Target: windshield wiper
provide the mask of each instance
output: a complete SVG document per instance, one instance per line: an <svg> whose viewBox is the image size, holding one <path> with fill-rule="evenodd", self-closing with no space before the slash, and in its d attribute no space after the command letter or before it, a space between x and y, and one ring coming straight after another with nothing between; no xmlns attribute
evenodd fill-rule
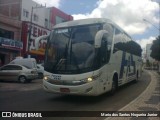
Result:
<svg viewBox="0 0 160 120"><path fill-rule="evenodd" d="M56 64L56 69L59 70L62 68L66 61L66 59L60 59L57 65Z"/></svg>

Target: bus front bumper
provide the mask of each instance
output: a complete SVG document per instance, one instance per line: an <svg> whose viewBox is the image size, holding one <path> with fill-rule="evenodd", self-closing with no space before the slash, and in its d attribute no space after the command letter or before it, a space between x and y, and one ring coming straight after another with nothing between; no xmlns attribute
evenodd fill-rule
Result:
<svg viewBox="0 0 160 120"><path fill-rule="evenodd" d="M58 85L52 84L48 82L45 80L43 80L43 87L45 91L54 93L65 94L81 95L93 96L97 96L98 95L97 92L97 84L96 86L97 81L90 82L82 85L69 86L67 85Z"/></svg>

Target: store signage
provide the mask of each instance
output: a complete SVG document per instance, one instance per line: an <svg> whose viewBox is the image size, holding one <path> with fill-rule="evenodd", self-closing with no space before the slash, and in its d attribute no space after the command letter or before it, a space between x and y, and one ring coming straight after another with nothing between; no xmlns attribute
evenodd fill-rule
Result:
<svg viewBox="0 0 160 120"><path fill-rule="evenodd" d="M1 46L14 49L14 48L17 49L23 49L23 43L21 41L9 39L1 37L0 38L0 46Z"/></svg>
<svg viewBox="0 0 160 120"><path fill-rule="evenodd" d="M35 40L36 38L43 35L48 35L50 32L50 30L44 28L36 25L32 25L32 31L31 38L32 42L31 43L30 50L35 50L36 48L36 46L35 43L36 45ZM40 47L38 48L45 49L47 41L48 40L43 39L45 40L40 40L38 44L40 44L38 46Z"/></svg>

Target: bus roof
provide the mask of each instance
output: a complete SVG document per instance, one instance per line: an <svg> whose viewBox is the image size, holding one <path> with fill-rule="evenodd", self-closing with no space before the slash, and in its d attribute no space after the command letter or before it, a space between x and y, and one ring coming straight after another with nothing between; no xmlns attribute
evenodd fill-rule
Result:
<svg viewBox="0 0 160 120"><path fill-rule="evenodd" d="M61 23L58 24L53 27L54 29L59 28L63 28L76 26L87 25L91 24L106 23L110 23L111 24L124 33L129 37L131 38L130 35L128 35L125 31L112 21L110 19L104 18L90 18L86 19L83 19L70 21Z"/></svg>
<svg viewBox="0 0 160 120"><path fill-rule="evenodd" d="M89 18L87 19L83 19L70 21L61 23L54 26L54 28L60 28L69 27L76 26L87 25L91 24L102 23L108 22L111 20L104 18Z"/></svg>

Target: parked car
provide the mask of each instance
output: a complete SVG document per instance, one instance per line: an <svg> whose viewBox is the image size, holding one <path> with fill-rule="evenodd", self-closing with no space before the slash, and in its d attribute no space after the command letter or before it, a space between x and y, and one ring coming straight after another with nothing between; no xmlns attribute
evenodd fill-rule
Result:
<svg viewBox="0 0 160 120"><path fill-rule="evenodd" d="M28 67L16 64L8 64L6 65L5 65L1 67L0 68L0 79L3 80L13 80L18 81L22 83L31 82L32 80L37 78L38 74L37 75L37 70L35 69L29 69Z"/></svg>
<svg viewBox="0 0 160 120"><path fill-rule="evenodd" d="M38 78L42 79L44 75L44 68L41 64L37 64L37 66Z"/></svg>

